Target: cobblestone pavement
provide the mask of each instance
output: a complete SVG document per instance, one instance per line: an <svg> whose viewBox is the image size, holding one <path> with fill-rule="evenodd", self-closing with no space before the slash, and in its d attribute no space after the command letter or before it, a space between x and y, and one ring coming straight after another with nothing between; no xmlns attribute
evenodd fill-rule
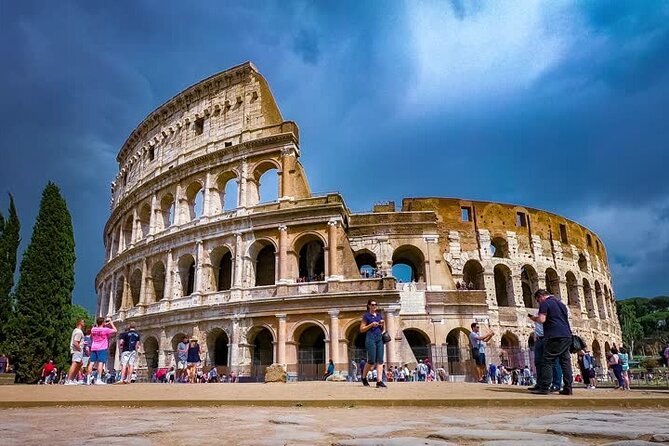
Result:
<svg viewBox="0 0 669 446"><path fill-rule="evenodd" d="M517 446L521 445L562 446L586 444L632 446L653 445L669 440L669 410L592 411L546 410L511 408L490 408L483 410L468 408L423 408L417 407L389 408L357 407L353 408L207 407L192 408L64 407L41 408L0 410L0 436L2 445L98 445L167 445L171 444L268 446L273 445L336 445L347 446L452 445Z"/></svg>

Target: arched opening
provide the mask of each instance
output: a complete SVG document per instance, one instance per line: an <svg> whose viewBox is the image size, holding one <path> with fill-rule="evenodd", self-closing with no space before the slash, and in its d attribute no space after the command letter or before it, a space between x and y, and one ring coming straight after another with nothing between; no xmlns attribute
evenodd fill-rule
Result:
<svg viewBox="0 0 669 446"><path fill-rule="evenodd" d="M256 379L256 381L263 381L264 379L265 369L274 362L274 350L273 345L274 339L272 333L266 327L262 327L252 339L251 344L253 349L252 354L252 374Z"/></svg>
<svg viewBox="0 0 669 446"><path fill-rule="evenodd" d="M164 298L165 281L166 275L165 267L162 261L158 261L152 266L151 277L154 298L154 302L158 302Z"/></svg>
<svg viewBox="0 0 669 446"><path fill-rule="evenodd" d="M139 214L138 212L139 225L141 233L141 239L145 238L149 235L150 229L151 208L148 204L144 204L140 209Z"/></svg>
<svg viewBox="0 0 669 446"><path fill-rule="evenodd" d="M219 291L229 290L231 287L233 270L232 255L230 251L227 247L223 246L222 247L218 247L213 250L210 255L210 260L213 268L212 281L212 288Z"/></svg>
<svg viewBox="0 0 669 446"><path fill-rule="evenodd" d="M587 312L589 317L594 318L595 316L594 304L592 294L592 290L589 283L587 279L583 279L583 288L586 307Z"/></svg>
<svg viewBox="0 0 669 446"><path fill-rule="evenodd" d="M578 266L581 272L588 273L588 266L587 261L584 255L585 254L580 253L578 259Z"/></svg>
<svg viewBox="0 0 669 446"><path fill-rule="evenodd" d="M459 327L454 329L449 332L446 338L447 347L448 367L449 375L467 375L467 367L465 362L470 358L470 354L469 331L464 328Z"/></svg>
<svg viewBox="0 0 669 446"><path fill-rule="evenodd" d="M144 354L146 362L147 371L147 375L150 379L157 369L159 365L159 344L157 339L152 336L148 336L143 342Z"/></svg>
<svg viewBox="0 0 669 446"><path fill-rule="evenodd" d="M610 353L611 349L610 345L608 341L606 341L604 347L604 352L605 354Z"/></svg>
<svg viewBox="0 0 669 446"><path fill-rule="evenodd" d="M601 366L603 357L600 344L597 340L593 340L592 347L592 355L596 362L596 366Z"/></svg>
<svg viewBox="0 0 669 446"><path fill-rule="evenodd" d="M182 342L184 339L188 340L189 336L181 332L174 336L171 340L171 348L172 346L171 356L167 363L172 365L177 366L178 358L178 344Z"/></svg>
<svg viewBox="0 0 669 446"><path fill-rule="evenodd" d="M365 346L366 333L361 333L359 330L359 323L355 323L349 327L346 337L348 344L348 359L357 363L359 365L362 359L367 359L366 347ZM363 371L358 370L358 374Z"/></svg>
<svg viewBox="0 0 669 446"><path fill-rule="evenodd" d="M115 228L114 233L111 237L112 242L111 251L113 256L117 255L119 252L119 239L118 235L119 231L117 226L117 228Z"/></svg>
<svg viewBox="0 0 669 446"><path fill-rule="evenodd" d="M273 244L267 240L257 240L251 247L249 251L254 277L251 282L258 286L275 285L276 275L276 250Z"/></svg>
<svg viewBox="0 0 669 446"><path fill-rule="evenodd" d="M272 168L266 171L259 177L257 185L258 189L258 196L259 198L258 203L265 203L277 201L279 197L279 180L278 169Z"/></svg>
<svg viewBox="0 0 669 446"><path fill-rule="evenodd" d="M597 305L600 319L604 320L607 319L606 309L602 289L599 281L595 281L595 293L597 301Z"/></svg>
<svg viewBox="0 0 669 446"><path fill-rule="evenodd" d="M298 252L298 269L299 273L298 282L304 282L321 281L325 279L325 267L324 244L321 239L313 235L306 236L299 240L296 246L301 246Z"/></svg>
<svg viewBox="0 0 669 446"><path fill-rule="evenodd" d="M195 267L195 261L191 254L186 254L180 258L178 262L179 274L181 285L182 296L190 296L194 291Z"/></svg>
<svg viewBox="0 0 669 446"><path fill-rule="evenodd" d="M556 271L552 268L547 268L545 274L546 288L548 292L556 297L561 300L560 288L559 283L560 285L559 277Z"/></svg>
<svg viewBox="0 0 669 446"><path fill-rule="evenodd" d="M465 264L463 268L463 285L465 285L467 289L481 290L485 290L484 279L484 270L481 264L476 260L468 260Z"/></svg>
<svg viewBox="0 0 669 446"><path fill-rule="evenodd" d="M137 306L140 301L140 295L142 279L142 275L141 270L135 269L132 274L130 280L130 290L131 294L132 306Z"/></svg>
<svg viewBox="0 0 669 446"><path fill-rule="evenodd" d="M168 193L161 199L161 203L160 205L161 209L162 223L162 229L166 229L170 227L174 223L175 209L175 203L174 199L172 195Z"/></svg>
<svg viewBox="0 0 669 446"><path fill-rule="evenodd" d="M509 307L514 306L514 294L511 270L505 265L499 264L494 267L494 275L496 298L498 306L503 307Z"/></svg>
<svg viewBox="0 0 669 446"><path fill-rule="evenodd" d="M229 339L225 331L219 328L214 328L207 334L207 346L210 365L214 367L228 367L229 345Z"/></svg>
<svg viewBox="0 0 669 446"><path fill-rule="evenodd" d="M420 360L431 359L430 338L423 332L414 328L403 329L404 336L407 341L416 360L416 364Z"/></svg>
<svg viewBox="0 0 669 446"><path fill-rule="evenodd" d="M112 372L112 377L116 376L115 372L117 371L116 366L121 364L116 364L116 355L117 345L116 341L112 341L113 338L109 340L109 343L107 361L105 371L109 371ZM105 377L103 375L102 380L105 381ZM107 383L114 383L111 381Z"/></svg>
<svg viewBox="0 0 669 446"><path fill-rule="evenodd" d="M520 368L524 366L526 361L517 336L507 331L501 338L501 344L500 363L506 367L515 368Z"/></svg>
<svg viewBox="0 0 669 446"><path fill-rule="evenodd" d="M303 329L297 340L298 350L298 380L303 381L320 380L324 374L325 370L325 334L320 326L310 325Z"/></svg>
<svg viewBox="0 0 669 446"><path fill-rule="evenodd" d="M124 249L128 249L132 243L132 236L133 220L132 216L129 216L125 221L125 222L123 226L123 239L124 243L123 245Z"/></svg>
<svg viewBox="0 0 669 446"><path fill-rule="evenodd" d="M218 192L218 199L215 203L215 213L219 213L237 208L238 204L238 181L236 175L232 172L225 172L218 176L216 183L216 188Z"/></svg>
<svg viewBox="0 0 669 446"><path fill-rule="evenodd" d="M375 277L377 272L376 269L376 258L375 254L370 251L366 250L362 250L355 253L355 259L358 270L363 278L368 278Z"/></svg>
<svg viewBox="0 0 669 446"><path fill-rule="evenodd" d="M114 311L117 312L122 309L123 303L123 299L125 283L125 278L122 276L117 279L116 286L114 304Z"/></svg>
<svg viewBox="0 0 669 446"><path fill-rule="evenodd" d="M537 308L538 306L536 301L533 296L539 287L538 280L538 275L535 269L530 265L524 265L521 269L521 282L523 298L523 301L526 308Z"/></svg>
<svg viewBox="0 0 669 446"><path fill-rule="evenodd" d="M425 262L423 252L418 248L411 245L402 245L393 252L392 261L392 275L401 282L424 282L424 266Z"/></svg>
<svg viewBox="0 0 669 446"><path fill-rule="evenodd" d="M577 306L579 305L578 287L578 283L576 277L570 270L565 276L567 285L568 299L568 305Z"/></svg>
<svg viewBox="0 0 669 446"><path fill-rule="evenodd" d="M501 258L509 258L509 252L507 240L502 237L494 237L491 241L490 249L492 257Z"/></svg>
<svg viewBox="0 0 669 446"><path fill-rule="evenodd" d="M203 212L204 194L204 190L202 186L199 182L195 182L190 184L186 190L186 197L188 208L189 222L202 216Z"/></svg>

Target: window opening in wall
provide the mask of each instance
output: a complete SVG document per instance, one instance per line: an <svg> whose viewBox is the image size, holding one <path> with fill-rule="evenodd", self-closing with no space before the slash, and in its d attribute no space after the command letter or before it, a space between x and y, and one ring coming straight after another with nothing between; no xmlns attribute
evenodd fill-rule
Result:
<svg viewBox="0 0 669 446"><path fill-rule="evenodd" d="M196 135L201 135L203 132L204 122L204 118L197 118L194 122L194 131Z"/></svg>
<svg viewBox="0 0 669 446"><path fill-rule="evenodd" d="M560 232L560 236L561 242L566 244L569 243L567 235L567 230L566 225L562 224L560 224L559 227Z"/></svg>
<svg viewBox="0 0 669 446"><path fill-rule="evenodd" d="M128 175L126 172L123 177L123 185L125 186L127 185Z"/></svg>
<svg viewBox="0 0 669 446"><path fill-rule="evenodd" d="M461 207L461 221L468 221L466 222L472 221L472 218L471 207Z"/></svg>
<svg viewBox="0 0 669 446"><path fill-rule="evenodd" d="M526 227L527 225L527 218L525 213L523 212L517 212L516 215L516 226L519 227Z"/></svg>
<svg viewBox="0 0 669 446"><path fill-rule="evenodd" d="M227 140L224 144L224 147L230 147L232 146L232 142L228 141Z"/></svg>
<svg viewBox="0 0 669 446"><path fill-rule="evenodd" d="M586 236L587 246L590 247L592 246L592 239L590 234L586 234Z"/></svg>
<svg viewBox="0 0 669 446"><path fill-rule="evenodd" d="M148 155L149 153L149 161L153 161L155 158L155 148L151 147L149 150Z"/></svg>

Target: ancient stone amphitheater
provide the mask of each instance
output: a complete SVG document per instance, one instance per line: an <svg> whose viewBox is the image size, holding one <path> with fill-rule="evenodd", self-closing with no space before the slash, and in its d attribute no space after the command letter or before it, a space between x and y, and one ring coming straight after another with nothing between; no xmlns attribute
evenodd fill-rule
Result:
<svg viewBox="0 0 669 446"><path fill-rule="evenodd" d="M393 342L387 344L386 361L392 366L428 357L456 379L466 379L471 368L467 336L471 322L478 321L495 332L488 354L489 360L514 367L532 363L532 328L527 318L528 309L536 306L531 297L536 288L547 288L569 306L573 326L601 360L607 344L621 341L604 244L592 231L561 216L523 206L449 198L405 198L399 210L392 202L375 205L370 213L351 213L340 193L312 194L302 163L297 124L283 119L266 81L251 63L245 63L206 79L184 90L151 113L130 135L118 154L119 172L112 185L111 215L103 231L107 259L96 279L99 315L111 315L123 327L134 320L144 337L143 373L173 364L176 345L184 335L199 337L205 369L215 366L251 381L263 375L266 365L283 363L292 379L319 379L329 358L345 373L351 361L364 357L364 338L358 333L359 321L368 299L376 299L383 310Z"/></svg>

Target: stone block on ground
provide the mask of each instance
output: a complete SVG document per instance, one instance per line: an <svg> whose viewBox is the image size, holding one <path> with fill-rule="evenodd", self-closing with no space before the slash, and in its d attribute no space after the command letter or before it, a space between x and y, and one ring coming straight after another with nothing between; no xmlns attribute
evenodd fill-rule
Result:
<svg viewBox="0 0 669 446"><path fill-rule="evenodd" d="M266 368L265 373L265 383L275 382L286 383L287 381L287 375L285 370L282 365L278 364L272 364Z"/></svg>

